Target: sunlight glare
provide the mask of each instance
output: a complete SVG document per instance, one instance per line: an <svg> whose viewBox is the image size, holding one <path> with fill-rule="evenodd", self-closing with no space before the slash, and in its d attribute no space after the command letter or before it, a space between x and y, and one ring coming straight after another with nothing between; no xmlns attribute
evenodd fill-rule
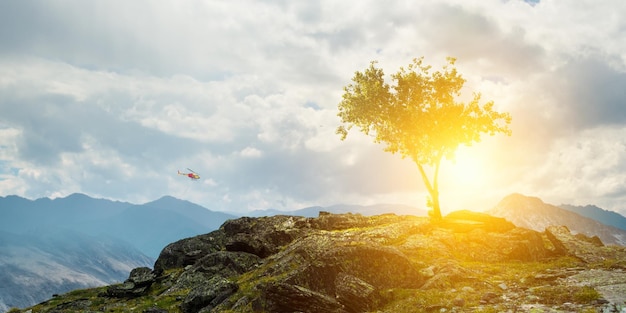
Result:
<svg viewBox="0 0 626 313"><path fill-rule="evenodd" d="M447 162L442 169L445 174L445 181L443 183L462 189L465 191L474 190L483 186L485 182L486 168L484 161L480 154L480 150L473 147L462 146L457 150L455 160Z"/></svg>

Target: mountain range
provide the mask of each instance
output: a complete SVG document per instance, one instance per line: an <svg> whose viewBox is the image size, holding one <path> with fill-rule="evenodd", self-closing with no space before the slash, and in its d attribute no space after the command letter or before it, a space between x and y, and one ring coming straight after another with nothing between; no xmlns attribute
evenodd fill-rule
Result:
<svg viewBox="0 0 626 313"><path fill-rule="evenodd" d="M579 233L589 236L597 236L606 244L610 244L626 246L626 230L604 224L599 221L562 208L557 206L545 203L540 199L536 197L530 197L515 193L505 197L493 208L485 212L486 213L509 220L517 226L539 231L543 231L548 227L554 225L559 225L567 226L572 232Z"/></svg>
<svg viewBox="0 0 626 313"><path fill-rule="evenodd" d="M578 214L595 220L606 225L612 226L626 231L626 218L618 213L611 211L605 210L594 205L578 206L565 204L559 205L559 207Z"/></svg>
<svg viewBox="0 0 626 313"><path fill-rule="evenodd" d="M96 237L107 236L119 239L127 242L152 259L156 259L162 248L170 242L210 231L216 229L226 220L237 216L221 212L212 211L191 202L166 196L154 201L139 205L123 202L92 198L83 194L72 194L67 197L54 199L44 198L31 200L15 196L0 197L0 229L6 232L17 234L27 234L38 229L51 227L76 231L83 234Z"/></svg>
<svg viewBox="0 0 626 313"><path fill-rule="evenodd" d="M34 304L56 294L79 288L99 286L124 280L131 269L143 266L151 267L164 246L176 240L209 232L218 228L223 222L237 216L219 212L215 212L190 202L166 196L154 201L139 205L123 202L92 198L83 194L73 194L64 198L31 200L16 196L0 197L0 283L0 313L12 307L23 307Z"/></svg>

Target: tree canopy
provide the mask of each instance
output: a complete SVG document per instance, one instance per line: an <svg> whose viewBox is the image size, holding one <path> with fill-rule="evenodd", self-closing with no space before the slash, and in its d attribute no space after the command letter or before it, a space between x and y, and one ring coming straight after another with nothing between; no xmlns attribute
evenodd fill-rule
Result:
<svg viewBox="0 0 626 313"><path fill-rule="evenodd" d="M443 158L453 159L458 146L462 144L469 145L480 141L482 133L492 135L498 133L511 134L509 127L511 120L510 114L495 112L493 100L480 105L481 93L474 93L473 99L466 103L457 101L465 81L455 68L456 59L449 57L442 70L431 72L431 66L425 65L422 58L415 58L406 68L401 67L397 73L391 75L391 85L386 82L383 70L377 67L377 62L371 62L369 67L362 72L356 72L351 84L345 86L342 100L338 107L342 124L337 130L343 141L352 127L356 126L365 134L373 136L376 143L386 143L385 151L401 154L403 158L410 157L416 164L430 196L428 203L434 218L441 218L439 203L438 178L440 163ZM430 179L423 166L430 166L433 170Z"/></svg>

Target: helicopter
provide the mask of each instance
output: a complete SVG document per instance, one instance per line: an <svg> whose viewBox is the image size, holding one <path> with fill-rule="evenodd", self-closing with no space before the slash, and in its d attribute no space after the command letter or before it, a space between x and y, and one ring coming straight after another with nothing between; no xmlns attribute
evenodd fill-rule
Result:
<svg viewBox="0 0 626 313"><path fill-rule="evenodd" d="M190 172L187 173L179 171L181 170L178 171L178 175L181 175L186 176L192 180L196 180L200 179L200 175L198 174L194 171L188 168L186 169Z"/></svg>

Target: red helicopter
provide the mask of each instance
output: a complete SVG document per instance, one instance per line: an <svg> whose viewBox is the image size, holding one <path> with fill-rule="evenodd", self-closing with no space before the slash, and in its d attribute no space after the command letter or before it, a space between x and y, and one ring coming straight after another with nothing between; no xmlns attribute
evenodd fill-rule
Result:
<svg viewBox="0 0 626 313"><path fill-rule="evenodd" d="M186 176L191 179L193 180L197 180L200 179L200 175L198 174L194 171L188 168L186 169L190 171L189 173L186 173L178 171L178 175L181 175Z"/></svg>

